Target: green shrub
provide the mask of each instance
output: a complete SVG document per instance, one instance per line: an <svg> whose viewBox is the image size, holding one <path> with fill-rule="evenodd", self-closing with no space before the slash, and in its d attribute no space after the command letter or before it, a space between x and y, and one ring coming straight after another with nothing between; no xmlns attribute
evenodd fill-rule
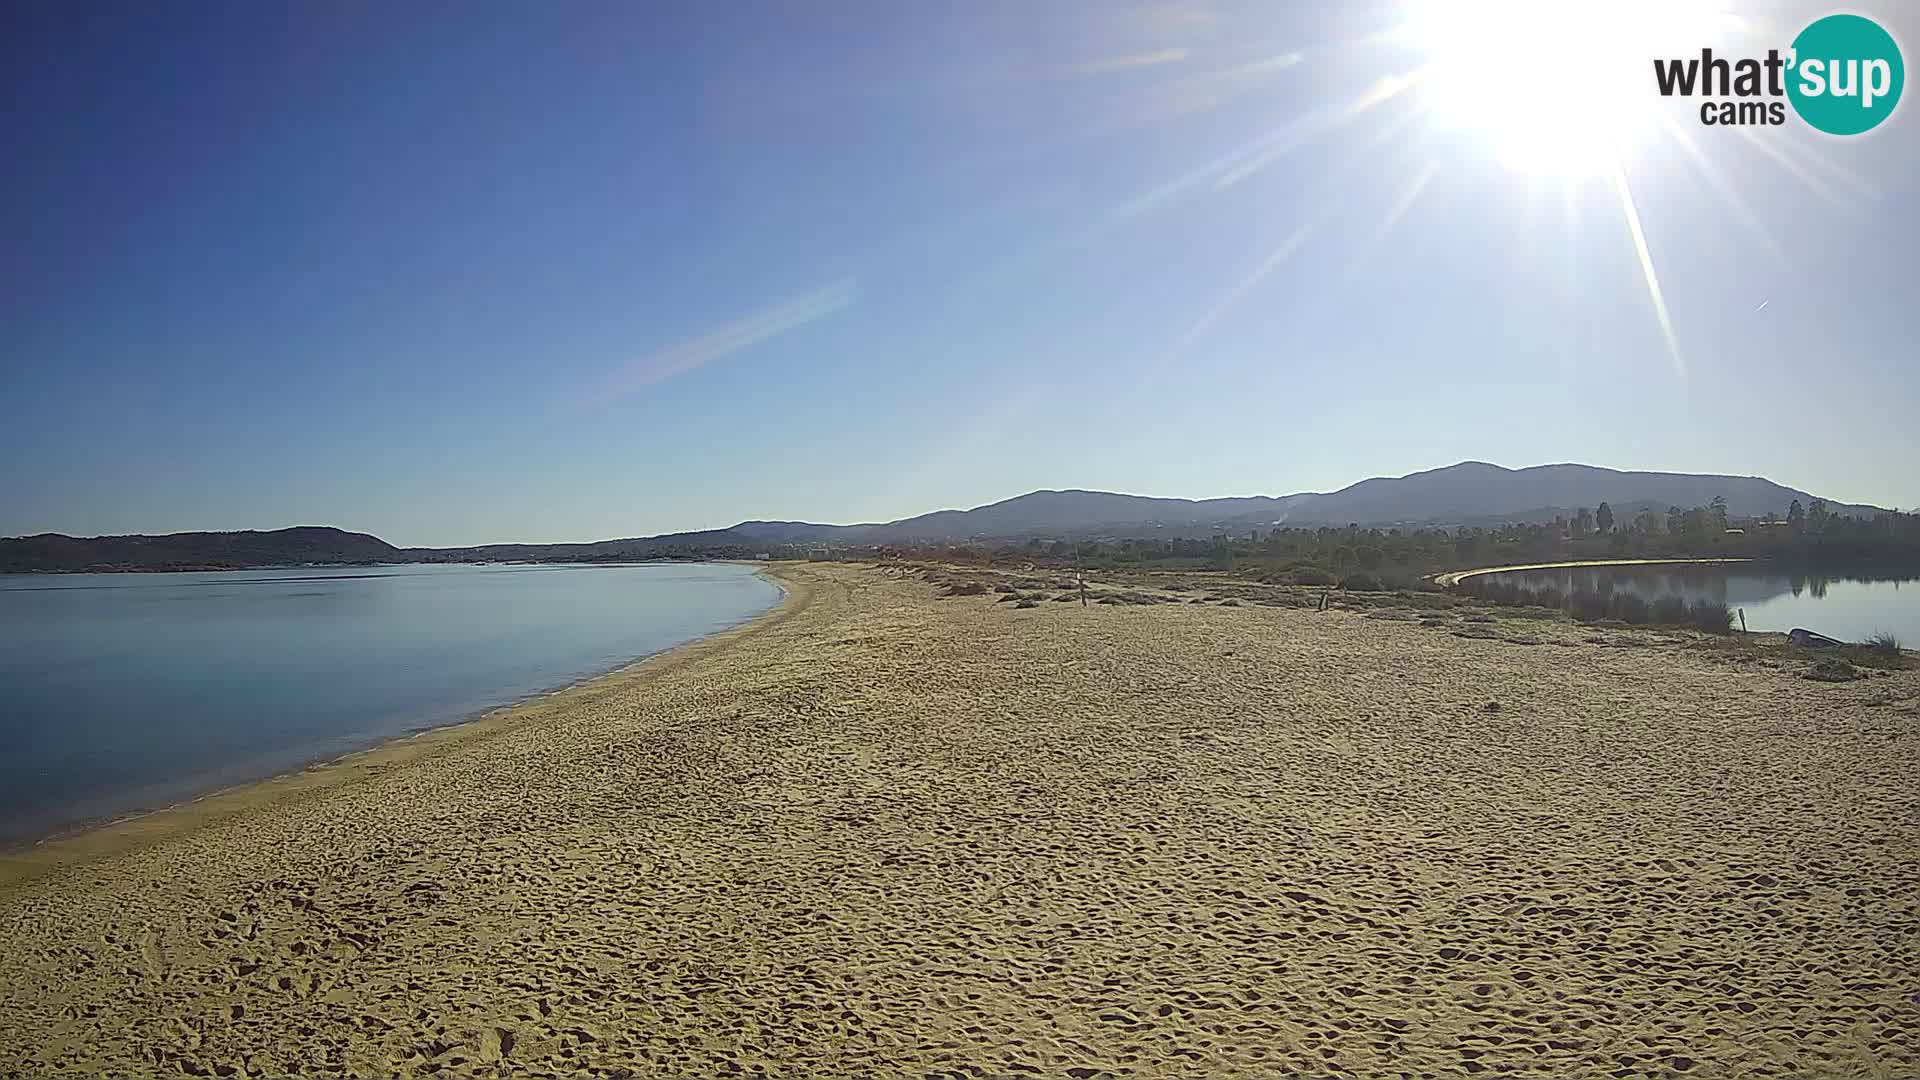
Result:
<svg viewBox="0 0 1920 1080"><path fill-rule="evenodd" d="M1688 623L1705 632L1713 634L1731 634L1733 619L1733 613L1725 604L1713 601L1702 600L1695 602L1688 607Z"/></svg>

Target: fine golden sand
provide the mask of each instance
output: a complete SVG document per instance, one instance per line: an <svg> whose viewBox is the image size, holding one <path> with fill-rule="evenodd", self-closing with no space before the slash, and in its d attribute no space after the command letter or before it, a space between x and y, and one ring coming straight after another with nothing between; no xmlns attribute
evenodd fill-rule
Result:
<svg viewBox="0 0 1920 1080"><path fill-rule="evenodd" d="M770 618L516 712L40 849L11 864L0 900L0 1074L854 1076L1920 1076L1920 738L1915 672L1830 686L1660 637L1628 649L1545 623L1535 646L1347 612L1201 604L1017 606L989 595L940 599L929 584L876 567L785 567L789 601Z"/></svg>

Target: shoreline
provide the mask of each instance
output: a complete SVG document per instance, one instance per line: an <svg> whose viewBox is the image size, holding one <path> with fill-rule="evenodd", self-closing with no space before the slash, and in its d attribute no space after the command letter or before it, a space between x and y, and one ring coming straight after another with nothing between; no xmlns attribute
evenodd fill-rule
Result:
<svg viewBox="0 0 1920 1080"><path fill-rule="evenodd" d="M515 566L572 568L625 567L650 565L701 564L719 563L765 565L765 560L730 558L656 558L631 560L538 560L516 559L383 562L263 564L245 566L189 565L94 567L71 569L32 569L0 571L0 576L20 577L125 574L218 574L282 570L357 570L430 566L474 567L485 566Z"/></svg>
<svg viewBox="0 0 1920 1080"><path fill-rule="evenodd" d="M796 597L796 583L776 572L777 564L760 563L757 575L780 590L781 596L764 611L718 631L625 661L606 671L456 719L384 738L370 745L286 768L266 776L211 788L155 808L106 815L68 825L31 838L0 842L0 888L61 868L80 865L193 831L231 816L314 795L370 775L514 729L535 717L620 688L643 676L650 665L674 663L677 655L746 635L764 622L782 620L806 605L806 594ZM738 560L701 560L732 563Z"/></svg>
<svg viewBox="0 0 1920 1080"><path fill-rule="evenodd" d="M1697 636L1430 610L1417 619L1255 604L1087 605L1052 583L1033 606L943 592L939 573L906 566L783 563L788 600L768 616L506 714L325 768L311 791L253 787L251 806L194 825L192 808L162 815L184 832L0 888L0 1075L661 1076L883 1076L1264 1077L1278 1075L1909 1075L1920 1067L1907 1016L1920 924L1910 880L1920 853L1920 670L1905 667L1844 684L1810 681L1790 657L1701 647Z"/></svg>
<svg viewBox="0 0 1920 1080"><path fill-rule="evenodd" d="M1450 588L1469 578L1497 573L1552 569L1591 567L1688 564L1699 565L1743 564L1763 561L1752 557L1731 558L1614 559L1507 565L1446 572L1433 575L1430 580L1443 588Z"/></svg>

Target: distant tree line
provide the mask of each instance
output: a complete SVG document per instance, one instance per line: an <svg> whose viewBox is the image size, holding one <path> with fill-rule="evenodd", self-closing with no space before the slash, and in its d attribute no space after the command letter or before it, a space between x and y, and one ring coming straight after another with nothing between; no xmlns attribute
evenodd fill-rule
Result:
<svg viewBox="0 0 1920 1080"><path fill-rule="evenodd" d="M923 558L988 566L1026 565L1221 570L1277 584L1345 584L1352 588L1416 586L1422 577L1449 570L1530 563L1631 558L1758 558L1840 570L1920 571L1920 515L1886 511L1870 518L1834 514L1819 500L1750 519L1731 519L1723 497L1704 505L1640 511L1624 522L1607 502L1546 522L1451 528L1276 527L1207 536L1042 538L994 543L930 544L879 549L879 556Z"/></svg>

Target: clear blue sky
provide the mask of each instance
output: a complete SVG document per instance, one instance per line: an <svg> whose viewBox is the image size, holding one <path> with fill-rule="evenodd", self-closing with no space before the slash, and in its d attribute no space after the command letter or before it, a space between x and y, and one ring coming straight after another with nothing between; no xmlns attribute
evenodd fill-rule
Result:
<svg viewBox="0 0 1920 1080"><path fill-rule="evenodd" d="M1488 137L1389 80L1432 59L1398 33L1405 4L1005 3L276 3L8 4L0 22L0 535L334 525L409 544L584 540L726 525L740 519L881 520L1059 486L1196 497L1317 490L1467 459L1758 474L1843 501L1918 504L1920 101L1864 138L1826 139L1797 124L1739 132L1701 127L1687 103L1666 103L1701 158L1663 138L1622 160L1679 348L1664 337L1614 181L1512 168ZM1785 41L1823 6L1765 5L1750 22ZM1915 56L1920 10L1884 2L1878 14Z"/></svg>

